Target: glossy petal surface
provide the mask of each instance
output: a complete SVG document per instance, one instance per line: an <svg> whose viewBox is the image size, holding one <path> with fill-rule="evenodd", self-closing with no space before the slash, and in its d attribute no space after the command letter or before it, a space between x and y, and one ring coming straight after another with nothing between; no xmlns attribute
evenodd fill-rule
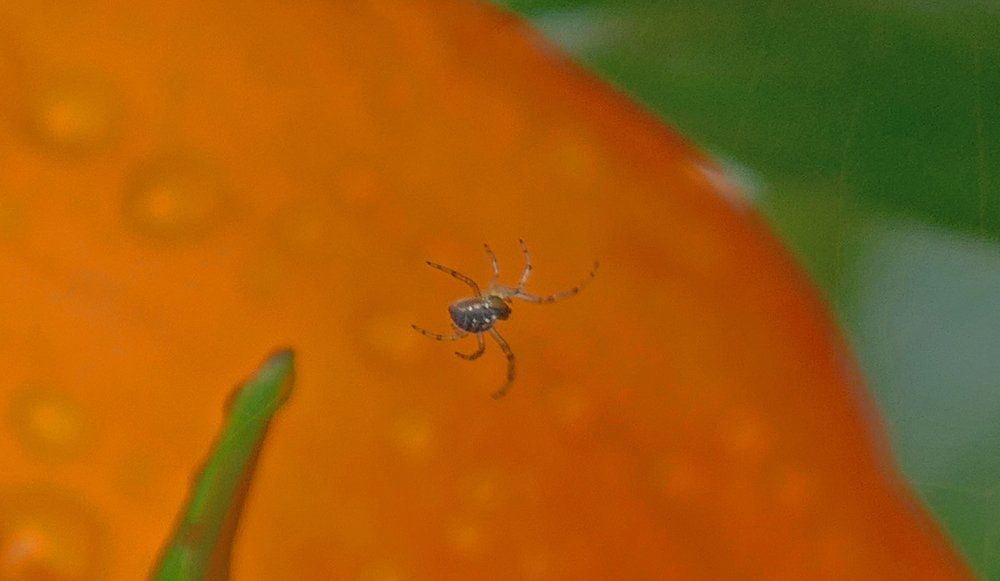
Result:
<svg viewBox="0 0 1000 581"><path fill-rule="evenodd" d="M475 2L32 2L13 0L0 5L0 269L0 361L4 362L0 527L0 576L18 579L136 579L148 572L219 421L218 407L252 361L281 344L297 351L297 396L273 428L250 496L235 559L235 579L511 579L710 578L763 575L782 578L962 578L966 571L893 474L849 358L810 286L719 170L667 129L556 54L519 22ZM453 357L451 347L413 334L410 323L447 330L446 305L468 290L422 263L431 258L485 281L489 271L481 242L491 242L511 283L520 268L519 236L535 253L531 290L548 294L578 282L595 258L603 263L598 279L579 296L554 306L517 305L502 330L519 357L519 380L505 401L489 399L505 373L497 348L472 364Z"/></svg>

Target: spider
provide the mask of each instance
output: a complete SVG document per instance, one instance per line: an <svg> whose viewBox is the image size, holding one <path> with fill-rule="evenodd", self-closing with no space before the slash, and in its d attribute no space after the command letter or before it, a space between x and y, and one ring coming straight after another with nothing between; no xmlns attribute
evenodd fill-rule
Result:
<svg viewBox="0 0 1000 581"><path fill-rule="evenodd" d="M533 267L530 254L524 241L519 239L525 262L524 270L516 287L511 287L499 282L500 271L497 258L487 243L483 245L491 263L493 274L485 292L481 291L480 286L471 278L445 266L429 261L425 262L431 267L446 273L468 285L474 292L474 297L460 299L450 305L449 310L454 334L448 335L431 332L416 325L410 325L418 332L439 341L456 341L474 333L477 339L478 349L472 353L454 352L458 357L470 361L478 359L484 353L486 346L483 335L487 333L495 340L507 358L507 375L505 384L491 396L495 399L500 399L508 392L515 378L515 357L509 345L494 326L497 321L510 318L512 299L516 298L538 304L549 304L576 295L595 277L599 265L596 261L587 278L578 285L558 293L546 296L535 295L523 291Z"/></svg>

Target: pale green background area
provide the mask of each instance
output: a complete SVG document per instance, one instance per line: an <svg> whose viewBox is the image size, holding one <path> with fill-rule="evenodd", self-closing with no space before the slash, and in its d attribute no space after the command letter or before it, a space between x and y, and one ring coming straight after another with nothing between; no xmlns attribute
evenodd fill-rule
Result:
<svg viewBox="0 0 1000 581"><path fill-rule="evenodd" d="M1000 579L1000 101L1000 2L983 0L708 1L510 0L500 3L529 17L547 36L598 73L639 100L690 139L722 160L824 291L863 366L882 412L900 467L974 567L986 577Z"/></svg>

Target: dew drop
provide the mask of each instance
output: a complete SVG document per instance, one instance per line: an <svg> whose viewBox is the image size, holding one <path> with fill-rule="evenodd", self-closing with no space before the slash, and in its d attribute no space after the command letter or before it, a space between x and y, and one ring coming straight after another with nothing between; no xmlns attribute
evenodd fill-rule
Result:
<svg viewBox="0 0 1000 581"><path fill-rule="evenodd" d="M11 402L9 410L9 417L15 437L26 450L38 456L49 459L67 459L79 454L86 442L86 421L78 405L65 395L53 390L32 387L16 395Z"/></svg>
<svg viewBox="0 0 1000 581"><path fill-rule="evenodd" d="M44 147L56 152L78 154L94 152L105 148L114 142L120 132L123 115L123 101L117 90L103 78L91 73L73 73L48 83L36 93L28 98L27 109L27 127L30 135Z"/></svg>
<svg viewBox="0 0 1000 581"><path fill-rule="evenodd" d="M180 242L197 240L205 237L220 225L229 201L228 192L220 171L210 162L193 156L174 155L156 159L136 169L126 190L123 207L124 221L137 233L148 239L164 242Z"/></svg>
<svg viewBox="0 0 1000 581"><path fill-rule="evenodd" d="M14 491L0 491L0 579L7 581L49 580L70 581L100 578L104 545L103 532L93 511L80 500L61 492L36 489L25 489Z"/></svg>
<svg viewBox="0 0 1000 581"><path fill-rule="evenodd" d="M429 455L435 445L435 432L433 424L426 418L418 416L409 416L398 419L393 425L393 440L398 450L411 459L424 459Z"/></svg>

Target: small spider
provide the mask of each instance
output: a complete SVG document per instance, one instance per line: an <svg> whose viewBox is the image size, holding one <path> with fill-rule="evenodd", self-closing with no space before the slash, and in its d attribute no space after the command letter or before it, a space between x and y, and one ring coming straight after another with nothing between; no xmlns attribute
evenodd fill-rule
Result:
<svg viewBox="0 0 1000 581"><path fill-rule="evenodd" d="M506 395L515 377L515 357L507 342L494 327L496 321L508 319L511 313L511 302L514 297L537 304L548 304L575 295L595 277L599 264L595 262L589 276L577 286L549 296L540 296L523 292L532 268L531 258L524 240L519 240L525 261L525 266L517 286L512 288L499 282L499 267L497 258L488 244L483 244L491 262L493 274L484 294L476 282L469 277L442 265L427 260L429 266L442 271L467 284L474 291L475 297L461 299L451 304L449 308L454 335L445 335L432 332L412 324L414 329L424 335L440 341L456 341L472 334L476 336L479 348L473 353L455 352L458 357L471 361L480 357L485 351L484 333L490 334L505 354L508 363L506 383L491 396L496 400Z"/></svg>

